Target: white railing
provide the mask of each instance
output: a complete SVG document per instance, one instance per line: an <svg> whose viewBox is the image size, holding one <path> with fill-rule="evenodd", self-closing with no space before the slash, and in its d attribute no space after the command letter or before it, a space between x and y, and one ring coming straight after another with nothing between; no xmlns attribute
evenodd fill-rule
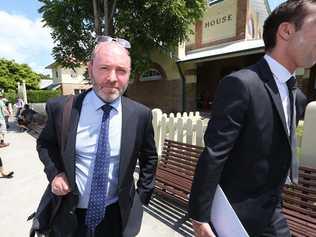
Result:
<svg viewBox="0 0 316 237"><path fill-rule="evenodd" d="M303 124L304 129L303 134L301 141L301 157L300 162L302 165L309 166L316 168L316 141L315 137L316 131L316 101L309 103L306 109L305 113L304 126Z"/></svg>
<svg viewBox="0 0 316 237"><path fill-rule="evenodd" d="M200 146L204 146L203 136L207 126L208 119L202 118L198 112L193 113L193 112L188 113L184 112L183 114L179 113L175 115L172 113L168 114L162 113L161 109L152 109L153 117L153 124L155 135L155 140L158 154L161 155L162 148L164 140L168 139L172 140Z"/></svg>

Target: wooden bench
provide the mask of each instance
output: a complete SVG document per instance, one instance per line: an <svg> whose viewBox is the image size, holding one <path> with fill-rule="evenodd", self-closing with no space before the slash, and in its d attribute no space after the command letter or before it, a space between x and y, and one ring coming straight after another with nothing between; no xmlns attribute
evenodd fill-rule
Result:
<svg viewBox="0 0 316 237"><path fill-rule="evenodd" d="M156 174L156 183L155 192L162 196L178 203L187 208L188 201L192 183L194 172L199 156L203 149L203 147L177 142L169 140L165 140L162 153L162 156L159 161ZM316 169L305 167L300 167L299 180L299 185L285 185L283 192L283 212L287 219L291 231L294 237L316 237Z"/></svg>
<svg viewBox="0 0 316 237"><path fill-rule="evenodd" d="M199 156L203 149L202 147L182 143L169 140L165 140L163 148L162 155L159 161L156 176L156 184L155 191L163 196L173 200L184 206L187 206L188 201L195 169Z"/></svg>
<svg viewBox="0 0 316 237"><path fill-rule="evenodd" d="M289 226L293 236L302 237L316 237L316 168L300 167L299 180L299 185L286 185L283 190L283 212L286 217L288 221Z"/></svg>
<svg viewBox="0 0 316 237"><path fill-rule="evenodd" d="M29 129L28 133L29 133L34 137L37 139L39 136L41 132L44 127L44 126L32 123L27 127Z"/></svg>

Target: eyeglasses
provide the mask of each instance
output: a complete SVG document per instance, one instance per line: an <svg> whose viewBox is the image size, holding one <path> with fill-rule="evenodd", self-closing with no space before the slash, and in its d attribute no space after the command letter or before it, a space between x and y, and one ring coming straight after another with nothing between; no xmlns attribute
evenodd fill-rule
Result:
<svg viewBox="0 0 316 237"><path fill-rule="evenodd" d="M130 42L124 39L120 38L115 38L108 36L97 36L96 41L96 43L105 42L115 42L119 44L121 46L127 49L130 49L131 47L131 46Z"/></svg>

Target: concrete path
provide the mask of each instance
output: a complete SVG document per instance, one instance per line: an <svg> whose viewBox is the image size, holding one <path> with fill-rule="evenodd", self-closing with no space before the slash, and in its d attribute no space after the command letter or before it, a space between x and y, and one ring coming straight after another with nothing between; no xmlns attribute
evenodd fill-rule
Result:
<svg viewBox="0 0 316 237"><path fill-rule="evenodd" d="M36 209L40 198L47 184L47 181L43 171L43 166L38 158L35 146L36 141L30 134L26 133L16 132L14 125L11 124L12 129L9 130L6 139L10 146L0 149L0 155L4 164L5 170L14 171L14 177L10 179L0 178L0 237L27 237L31 223L26 221L27 217ZM142 228L139 237L160 237L158 236L166 237L193 236L190 224L185 216L184 211L156 197L155 196L149 207L145 209Z"/></svg>

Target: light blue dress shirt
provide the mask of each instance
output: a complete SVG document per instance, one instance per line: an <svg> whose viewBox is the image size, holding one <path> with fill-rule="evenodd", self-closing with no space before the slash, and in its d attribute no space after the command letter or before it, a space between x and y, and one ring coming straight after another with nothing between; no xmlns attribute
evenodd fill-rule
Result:
<svg viewBox="0 0 316 237"><path fill-rule="evenodd" d="M83 101L80 117L77 130L76 143L76 159L75 166L76 182L79 192L79 199L78 208L87 208L88 206L93 172L97 149L98 139L100 131L103 112L101 108L104 103L96 94L92 89L85 97ZM111 103L112 108L110 115L109 132L110 154L109 177L107 185L108 187L106 195L109 202L106 204L109 205L118 201L118 184L119 166L121 141L122 119L122 113L121 96L118 99Z"/></svg>

